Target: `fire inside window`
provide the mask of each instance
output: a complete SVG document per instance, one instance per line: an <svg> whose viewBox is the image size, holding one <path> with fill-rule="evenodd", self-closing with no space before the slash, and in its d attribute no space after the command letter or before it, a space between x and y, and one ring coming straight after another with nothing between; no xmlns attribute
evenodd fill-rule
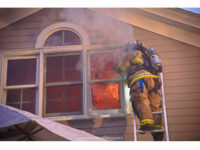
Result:
<svg viewBox="0 0 200 150"><path fill-rule="evenodd" d="M114 79L118 77L118 76L117 72L116 74L113 68L117 63L118 58L117 55L115 55L109 52L109 53L92 54L91 57L91 78L94 82L92 85L92 99L93 109L101 110L112 109L119 109L121 108L120 99L120 88L119 82L108 81L110 80L108 79ZM95 83L95 81L97 82L99 83Z"/></svg>
<svg viewBox="0 0 200 150"><path fill-rule="evenodd" d="M32 58L34 59L18 59L8 60L7 77L7 81L6 83L7 87L18 86L17 88L7 90L7 97L6 104L13 107L28 111L34 113L35 113L36 90L36 88L31 88L21 87L20 89L20 86L32 85L36 84L36 58Z"/></svg>

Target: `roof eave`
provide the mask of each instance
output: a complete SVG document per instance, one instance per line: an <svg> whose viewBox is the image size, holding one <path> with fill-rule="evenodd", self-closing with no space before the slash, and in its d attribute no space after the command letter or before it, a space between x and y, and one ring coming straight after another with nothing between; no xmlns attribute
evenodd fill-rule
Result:
<svg viewBox="0 0 200 150"><path fill-rule="evenodd" d="M90 8L93 10L100 13L122 21L135 26L142 28L161 35L192 45L198 47L200 47L200 23L198 18L197 15L192 15L191 13L187 13L187 11L182 11L181 9L171 8L172 9L166 8L123 8L119 9L111 8L107 9L105 8Z"/></svg>
<svg viewBox="0 0 200 150"><path fill-rule="evenodd" d="M25 17L30 15L40 10L42 8L0 8L0 29L1 29L19 20L24 18Z"/></svg>

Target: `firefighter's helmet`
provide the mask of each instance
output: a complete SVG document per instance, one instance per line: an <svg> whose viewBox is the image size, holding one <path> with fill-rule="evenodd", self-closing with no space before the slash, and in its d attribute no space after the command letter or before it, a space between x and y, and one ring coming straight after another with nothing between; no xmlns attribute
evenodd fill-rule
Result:
<svg viewBox="0 0 200 150"><path fill-rule="evenodd" d="M144 46L143 48L142 42L138 40L133 40L135 41L129 41L125 46L125 50L128 51L135 50L133 49L143 50Z"/></svg>

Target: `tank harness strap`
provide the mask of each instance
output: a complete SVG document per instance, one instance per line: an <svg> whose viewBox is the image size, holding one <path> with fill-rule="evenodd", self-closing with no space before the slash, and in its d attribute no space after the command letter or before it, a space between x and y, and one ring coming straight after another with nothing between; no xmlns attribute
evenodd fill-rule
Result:
<svg viewBox="0 0 200 150"><path fill-rule="evenodd" d="M139 79L140 87L142 94L144 91L144 87L143 86L144 80L143 79Z"/></svg>
<svg viewBox="0 0 200 150"><path fill-rule="evenodd" d="M134 65L137 67L128 72L128 76L130 76L134 74L138 71L143 70L147 70L148 71L147 67L144 65ZM133 66L133 65L132 64L132 66Z"/></svg>
<svg viewBox="0 0 200 150"><path fill-rule="evenodd" d="M139 79L140 86L142 94L144 91L144 89L143 82L145 86L148 90L148 87L146 81L143 79Z"/></svg>
<svg viewBox="0 0 200 150"><path fill-rule="evenodd" d="M146 73L141 73L137 75L134 77L133 78L129 86L130 88L132 86L134 82L138 80L146 77L159 78L160 78L160 77L152 74L148 72L144 72Z"/></svg>

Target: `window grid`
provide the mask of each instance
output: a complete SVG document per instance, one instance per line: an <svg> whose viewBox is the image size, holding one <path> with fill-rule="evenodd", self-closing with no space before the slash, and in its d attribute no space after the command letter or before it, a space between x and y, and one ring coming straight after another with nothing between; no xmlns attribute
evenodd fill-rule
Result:
<svg viewBox="0 0 200 150"><path fill-rule="evenodd" d="M81 58L82 56L80 51L78 52L55 53L45 55L45 69L44 82L45 80L44 89L44 98L45 104L44 108L43 115L49 117L59 116L66 115L79 115L83 114L83 96L81 96L81 111L73 112L67 112L64 104L62 110L64 110L63 112L55 113L57 112L52 113L48 113L46 112L48 108L47 107L47 91L48 87L63 87L77 85L81 85L82 89L81 90L82 94L80 95L83 95L83 83L82 78L83 80L82 73L82 69L80 72L80 81L71 81L57 82L47 83L47 59L49 58L58 57L62 56L62 78L64 81L65 77L65 71L64 73L65 67L65 61L64 57L67 56L79 56ZM64 99L59 99L61 100L66 104L67 101L69 101L69 99L63 98ZM64 90L64 95L66 95L66 90ZM51 101L53 101L52 98ZM48 102L50 102L49 99ZM58 101L58 98L57 99Z"/></svg>
<svg viewBox="0 0 200 150"><path fill-rule="evenodd" d="M14 56L16 57L11 57L5 58L5 59L4 63L6 67L4 68L6 69L3 84L4 85L3 88L5 92L3 98L4 96L4 100L7 105L14 105L19 104L19 109L20 109L24 110L26 108L22 106L25 104L32 104L32 100L28 100L28 99L24 101L23 98L24 94L24 90L29 89L33 89L31 88L37 89L37 75L38 71L37 70L38 65L37 63L38 59L37 56ZM28 60L28 61L32 59L35 59L35 73L33 81L36 83L34 84L26 84L20 83L12 85L13 84L9 85L7 84L9 79L8 76L8 63L10 60L13 61L17 61L21 60L25 61ZM7 102L7 100L8 92L12 90L20 90L20 101L18 102ZM27 111L29 111L33 113L37 113L36 110L36 92L38 90L35 90L35 92L34 107L33 111L32 109L25 110Z"/></svg>
<svg viewBox="0 0 200 150"><path fill-rule="evenodd" d="M125 109L125 105L123 101L122 100L124 99L124 95L123 90L124 92L123 85L123 81L119 76L114 78L102 79L92 79L92 75L91 77L92 72L91 55L96 54L104 54L109 53L116 52L117 49L105 50L99 51L92 50L88 52L88 58L89 56L88 63L89 68L88 75L88 82L89 86L88 90L89 90L88 94L89 98L89 114L94 115L115 114L126 113ZM119 102L121 106L121 108L115 109L107 109L99 110L94 108L92 101L92 85L97 83L101 84L102 83L118 83L119 87L118 91L120 95L119 96ZM120 59L119 56L120 55L117 55L117 59Z"/></svg>

